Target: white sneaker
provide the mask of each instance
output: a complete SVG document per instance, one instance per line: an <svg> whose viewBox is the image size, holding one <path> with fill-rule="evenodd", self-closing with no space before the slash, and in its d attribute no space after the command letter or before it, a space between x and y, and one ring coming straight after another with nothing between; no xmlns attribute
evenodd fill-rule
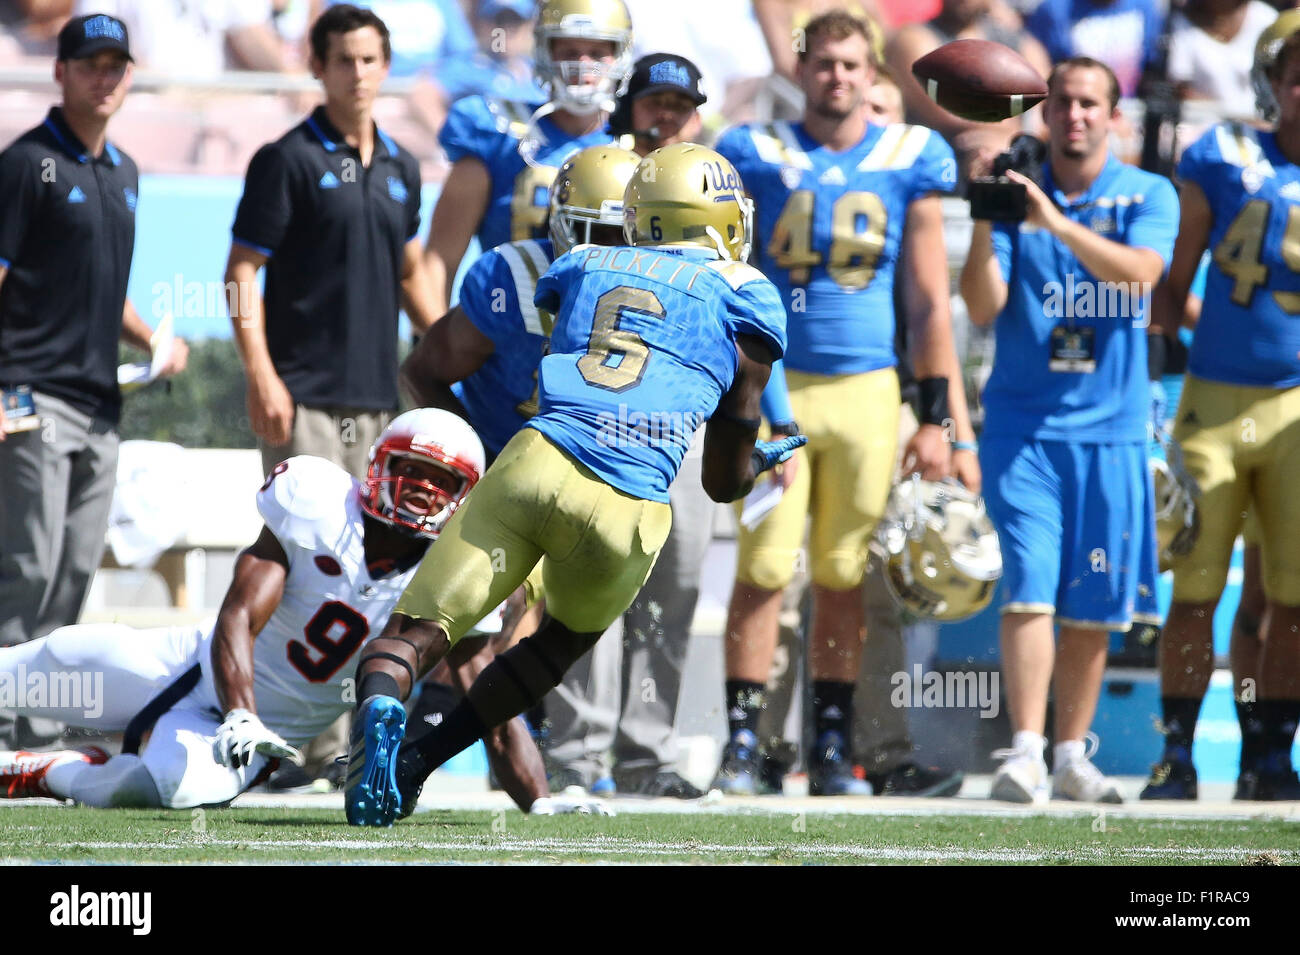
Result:
<svg viewBox="0 0 1300 955"><path fill-rule="evenodd" d="M27 798L36 797L61 798L50 791L45 780L46 775L53 766L75 761L79 761L94 765L100 765L108 761L108 754L98 747L89 747L85 750L59 751L39 753L21 750L0 752L0 798Z"/></svg>
<svg viewBox="0 0 1300 955"><path fill-rule="evenodd" d="M1053 776L1052 798L1088 802L1120 804L1123 800L1116 783L1103 775L1089 759L1095 754L1099 745L1098 737L1090 732L1085 738L1087 746L1083 756L1057 769Z"/></svg>
<svg viewBox="0 0 1300 955"><path fill-rule="evenodd" d="M1044 805L1048 800L1048 771L1041 753L1022 749L1000 749L993 752L993 757L1004 761L994 778L990 794L991 799L1025 804Z"/></svg>

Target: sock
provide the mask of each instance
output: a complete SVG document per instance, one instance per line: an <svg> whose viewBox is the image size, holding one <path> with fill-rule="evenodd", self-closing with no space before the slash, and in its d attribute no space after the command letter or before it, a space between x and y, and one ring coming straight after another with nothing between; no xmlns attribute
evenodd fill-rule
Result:
<svg viewBox="0 0 1300 955"><path fill-rule="evenodd" d="M1058 772L1071 764L1084 758L1085 744L1083 740L1066 740L1055 744L1053 751L1053 769Z"/></svg>
<svg viewBox="0 0 1300 955"><path fill-rule="evenodd" d="M826 680L814 680L813 685L813 700L815 739L821 739L826 733L833 732L838 734L845 751L849 750L849 746L852 718L852 701L854 690L854 683Z"/></svg>
<svg viewBox="0 0 1300 955"><path fill-rule="evenodd" d="M1292 700L1269 700L1257 701L1263 727L1264 745L1268 762L1278 764L1278 768L1290 767L1290 753L1300 715L1300 701Z"/></svg>
<svg viewBox="0 0 1300 955"><path fill-rule="evenodd" d="M67 795L79 804L99 808L154 808L163 806L155 781L138 755L121 753L100 766L83 763L69 765L79 771L71 778ZM47 775L52 791L56 787ZM55 767L59 771L65 767Z"/></svg>
<svg viewBox="0 0 1300 955"><path fill-rule="evenodd" d="M1255 771L1267 752L1267 743L1264 722L1260 707L1262 701L1254 701L1248 703L1236 702L1238 718L1241 727L1242 743L1239 767L1241 772Z"/></svg>
<svg viewBox="0 0 1300 955"><path fill-rule="evenodd" d="M1045 737L1031 731L1017 731L1013 734L1012 743L1012 749L1042 758L1046 745Z"/></svg>
<svg viewBox="0 0 1300 955"><path fill-rule="evenodd" d="M360 680L357 693L358 699L364 703L370 697L379 695L391 697L398 700L402 699L398 684L395 678L388 673L371 671L362 676Z"/></svg>
<svg viewBox="0 0 1300 955"><path fill-rule="evenodd" d="M1166 750L1175 747L1181 747L1190 753L1201 704L1201 699L1162 696L1161 701Z"/></svg>
<svg viewBox="0 0 1300 955"><path fill-rule="evenodd" d="M51 792L62 798L73 798L73 788L77 777L89 764L80 758L70 758L50 766L44 776L44 783ZM80 754L70 751L69 756L80 757Z"/></svg>
<svg viewBox="0 0 1300 955"><path fill-rule="evenodd" d="M410 777L421 783L437 768L487 734L489 730L468 700L463 699L435 726L425 726L409 735L399 751L400 772L404 779Z"/></svg>
<svg viewBox="0 0 1300 955"><path fill-rule="evenodd" d="M727 679L725 685L729 736L734 737L738 732L747 731L757 737L759 716L765 705L764 684L753 681Z"/></svg>

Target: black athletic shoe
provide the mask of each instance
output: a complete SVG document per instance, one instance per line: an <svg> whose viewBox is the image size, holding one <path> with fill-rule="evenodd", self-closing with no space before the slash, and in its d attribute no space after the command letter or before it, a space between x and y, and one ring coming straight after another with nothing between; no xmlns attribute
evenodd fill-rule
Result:
<svg viewBox="0 0 1300 955"><path fill-rule="evenodd" d="M620 793L664 798L695 799L702 797L705 793L675 772L664 770L645 775L640 781L630 784L620 779L617 788Z"/></svg>
<svg viewBox="0 0 1300 955"><path fill-rule="evenodd" d="M867 779L877 796L948 797L958 795L964 780L964 774L959 771L950 771L932 767L923 767L909 761L885 773L867 774Z"/></svg>
<svg viewBox="0 0 1300 955"><path fill-rule="evenodd" d="M1161 762L1153 766L1151 775L1139 796L1139 800L1196 800L1198 796L1198 776L1187 749L1181 748L1166 751Z"/></svg>
<svg viewBox="0 0 1300 955"><path fill-rule="evenodd" d="M1273 770L1245 771L1239 775L1234 799L1242 801L1300 801L1300 779L1294 769L1289 767L1282 770Z"/></svg>

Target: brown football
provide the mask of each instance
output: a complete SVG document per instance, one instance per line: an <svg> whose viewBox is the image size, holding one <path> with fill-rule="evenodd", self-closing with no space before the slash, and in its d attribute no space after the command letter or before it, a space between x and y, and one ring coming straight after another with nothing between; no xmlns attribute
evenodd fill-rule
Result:
<svg viewBox="0 0 1300 955"><path fill-rule="evenodd" d="M913 63L912 72L926 94L944 110L971 121L994 122L1019 115L1043 100L1048 93L1044 80L1030 64L1011 48L995 42L976 39L961 39L946 43Z"/></svg>

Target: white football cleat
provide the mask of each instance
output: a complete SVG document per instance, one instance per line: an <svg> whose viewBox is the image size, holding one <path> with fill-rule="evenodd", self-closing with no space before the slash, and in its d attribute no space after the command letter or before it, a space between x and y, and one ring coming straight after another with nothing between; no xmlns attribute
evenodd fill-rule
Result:
<svg viewBox="0 0 1300 955"><path fill-rule="evenodd" d="M1120 804L1123 800L1116 783L1102 774L1089 759L1097 750L1099 741L1095 734L1089 733L1086 738L1087 747L1083 756L1057 768L1053 776L1052 798L1085 802Z"/></svg>
<svg viewBox="0 0 1300 955"><path fill-rule="evenodd" d="M995 775L990 794L990 799L1033 805L1045 805L1048 800L1048 771L1041 753L1023 749L1000 749L993 752L993 758L1005 761Z"/></svg>
<svg viewBox="0 0 1300 955"><path fill-rule="evenodd" d="M85 750L59 751L40 753L20 750L16 751L0 751L0 792L6 798L24 798L43 797L59 799L64 798L51 792L45 782L45 776L52 767L75 761L79 761L93 765L101 765L109 759L108 753L97 747L89 747Z"/></svg>

